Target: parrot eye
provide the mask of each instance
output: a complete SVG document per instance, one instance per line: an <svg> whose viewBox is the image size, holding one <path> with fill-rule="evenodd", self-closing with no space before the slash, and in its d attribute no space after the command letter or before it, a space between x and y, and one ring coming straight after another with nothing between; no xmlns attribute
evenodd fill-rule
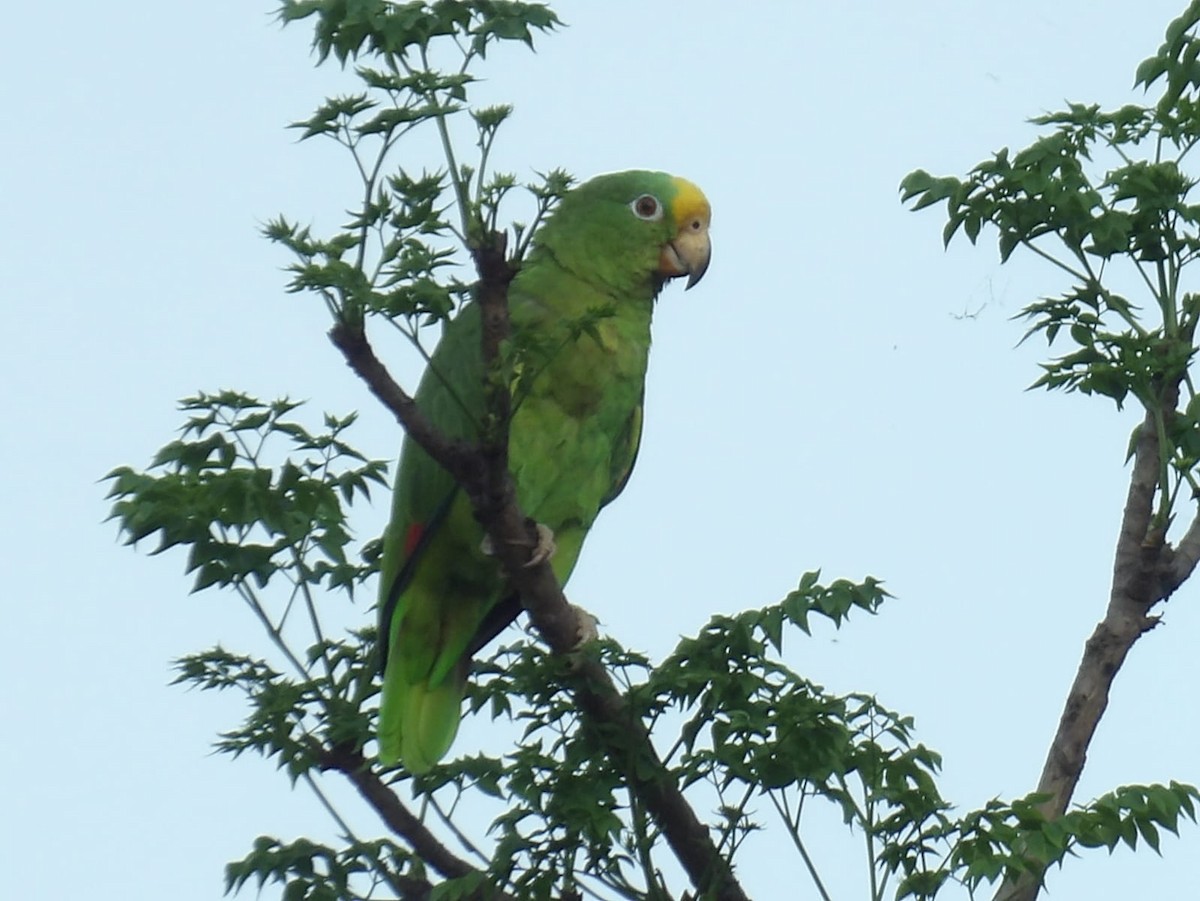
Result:
<svg viewBox="0 0 1200 901"><path fill-rule="evenodd" d="M634 200L630 205L632 211L639 218L645 220L657 220L661 218L662 214L662 209L660 203L653 195L647 194L643 194Z"/></svg>

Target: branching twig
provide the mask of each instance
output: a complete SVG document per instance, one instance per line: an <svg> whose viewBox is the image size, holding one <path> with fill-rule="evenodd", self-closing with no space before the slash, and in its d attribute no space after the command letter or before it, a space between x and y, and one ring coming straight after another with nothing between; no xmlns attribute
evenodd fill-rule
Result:
<svg viewBox="0 0 1200 901"><path fill-rule="evenodd" d="M807 869L810 876L823 901L831 901L831 897L820 878L814 862L808 852L799 834L800 806L793 818L786 801L786 796L777 796L775 792L766 792L769 798L786 825L790 836ZM803 794L799 799L799 805L803 805Z"/></svg>
<svg viewBox="0 0 1200 901"><path fill-rule="evenodd" d="M480 872L447 849L402 802L371 767L359 751L341 747L314 749L318 764L324 770L335 770L344 774L394 833L403 838L426 864L443 876L454 879ZM513 901L512 896L489 889L486 897L509 901Z"/></svg>
<svg viewBox="0 0 1200 901"><path fill-rule="evenodd" d="M413 399L395 381L371 348L361 325L339 321L329 333L330 339L341 352L350 366L389 411L394 414L409 436L461 482L470 479L478 479L475 455L470 447L464 443L449 440L440 434L419 409Z"/></svg>
<svg viewBox="0 0 1200 901"><path fill-rule="evenodd" d="M1175 551L1165 540L1164 527L1155 522L1154 499L1160 487L1160 436L1154 409L1149 409L1138 431L1129 488L1115 553L1112 585L1106 614L1086 643L1084 653L1047 757L1036 792L1048 796L1039 806L1046 818L1056 819L1066 811L1085 765L1087 751L1107 706L1111 687L1131 648L1139 638L1158 624L1160 618L1149 611L1170 596L1194 570L1200 557L1200 523L1194 522ZM1004 883L996 895L996 901L1034 901L1041 889L1041 878L1029 874L1022 879ZM1175 407L1179 385L1163 392L1161 408L1170 411Z"/></svg>

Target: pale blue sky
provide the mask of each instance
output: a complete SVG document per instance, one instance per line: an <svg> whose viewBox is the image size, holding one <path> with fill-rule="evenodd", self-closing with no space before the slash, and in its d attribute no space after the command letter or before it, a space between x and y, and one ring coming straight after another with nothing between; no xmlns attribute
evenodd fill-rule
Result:
<svg viewBox="0 0 1200 901"><path fill-rule="evenodd" d="M1023 258L1001 269L993 246L940 248L941 215L903 211L896 185L911 168L958 174L1004 144L1020 146L1034 134L1024 119L1070 100L1127 103L1135 65L1152 52L1184 2L1045 2L661 3L571 1L556 6L571 28L540 40L537 56L509 47L490 56L476 99L517 104L495 162L524 174L561 165L580 176L627 167L666 168L700 183L714 206L714 265L696 291L667 290L657 312L644 445L633 482L593 533L569 591L619 640L659 656L714 614L777 601L808 568L832 577L878 576L897 597L879 617L787 642L788 661L834 691L875 691L885 705L916 716L919 738L945 755L944 793L965 808L1032 789L1084 641L1103 609L1126 476L1122 456L1135 413L1117 414L1106 401L1024 392L1044 351L1008 319L1033 297L1062 288L1054 272ZM314 799L256 758L232 763L209 752L215 733L241 718L238 700L169 688L171 658L215 644L260 653L265 644L243 607L216 593L188 596L179 553L149 559L118 544L98 479L116 464L143 465L178 427L177 398L223 387L311 399L313 411L362 409L358 441L374 456L394 455L400 436L327 344L322 307L283 292L285 256L255 234L276 213L331 229L354 194L348 158L283 129L349 82L333 68L313 69L305 23L280 32L268 3L64 3L8 9L0 74L3 91L0 256L6 278L0 546L5 563L0 750L0 860L12 898L218 898L225 861L243 856L256 834L333 836ZM1195 752L1197 589L1189 584L1166 608L1166 622L1132 653L1090 756L1079 800L1127 782L1200 781ZM1054 898L1186 897L1200 832L1191 826L1154 853L1092 853L1050 877ZM759 899L804 897L801 867L755 866L773 846L763 843L743 865L747 887ZM860 847L833 835L816 843L840 898L860 898ZM364 536L382 527L384 503L360 520ZM418 362L396 356L395 370L413 385ZM343 613L350 624L370 617L366 603Z"/></svg>

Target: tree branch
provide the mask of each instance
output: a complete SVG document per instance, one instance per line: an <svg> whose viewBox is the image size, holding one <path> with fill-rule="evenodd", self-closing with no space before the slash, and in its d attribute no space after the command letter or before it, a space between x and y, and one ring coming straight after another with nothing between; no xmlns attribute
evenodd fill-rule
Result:
<svg viewBox="0 0 1200 901"><path fill-rule="evenodd" d="M447 878L457 878L481 872L445 847L403 803L374 770L358 750L345 747L313 748L321 770L335 770L344 774L390 829L407 842L417 856L435 871ZM510 895L498 892L490 887L469 896L507 901L516 901ZM405 885L406 893L420 894L421 888L414 880L412 886Z"/></svg>
<svg viewBox="0 0 1200 901"><path fill-rule="evenodd" d="M451 440L442 435L424 415L411 396L402 389L375 354L366 336L362 323L351 323L341 319L329 332L330 341L340 350L348 365L366 384L370 390L397 419L407 434L455 477L460 482L479 479L477 455L472 447L464 442Z"/></svg>
<svg viewBox="0 0 1200 901"><path fill-rule="evenodd" d="M1163 587L1168 589L1167 594L1171 594L1191 576L1200 560L1200 514L1199 512L1190 525L1188 530L1180 541L1174 553L1170 565L1168 583Z"/></svg>
<svg viewBox="0 0 1200 901"><path fill-rule="evenodd" d="M747 901L728 861L720 855L709 832L686 801L678 784L656 752L644 723L632 713L602 664L575 652L581 632L579 613L567 601L548 562L530 566L531 552L536 545L535 525L520 510L506 455L511 400L500 354L510 332L507 293L516 270L507 258L505 236L494 232L471 251L480 278L475 295L483 316L482 350L487 376L488 415L482 447L474 448L446 440L420 412L412 398L397 385L372 350L361 327L340 323L330 333L331 339L377 398L393 413L409 435L457 480L469 497L478 518L492 540L494 551L539 633L555 653L571 659L570 687L584 717L662 832L700 896L726 901ZM400 803L383 785L391 801L381 797L380 804ZM469 865L451 856L450 867ZM413 827L402 818L406 839Z"/></svg>
<svg viewBox="0 0 1200 901"><path fill-rule="evenodd" d="M1163 527L1154 523L1154 500L1161 472L1159 434L1153 410L1148 410L1138 432L1129 487L1115 553L1110 596L1106 612L1086 643L1084 653L1044 766L1036 792L1049 796L1038 806L1047 819L1056 819L1066 812L1086 762L1086 753L1108 704L1111 687L1133 644L1160 621L1148 611L1175 591L1200 560L1200 524L1194 522L1176 552L1166 543ZM1041 875L1030 875L1002 884L994 901L1034 901L1041 889ZM1164 391L1163 409L1174 410L1177 389Z"/></svg>

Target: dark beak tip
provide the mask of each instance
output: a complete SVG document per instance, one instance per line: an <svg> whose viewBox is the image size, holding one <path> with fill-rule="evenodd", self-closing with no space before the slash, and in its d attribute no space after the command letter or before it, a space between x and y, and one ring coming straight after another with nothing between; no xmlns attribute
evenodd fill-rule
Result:
<svg viewBox="0 0 1200 901"><path fill-rule="evenodd" d="M685 288L685 290L689 290L699 283L702 279L707 271L711 258L704 260L703 265L699 268L690 272Z"/></svg>

